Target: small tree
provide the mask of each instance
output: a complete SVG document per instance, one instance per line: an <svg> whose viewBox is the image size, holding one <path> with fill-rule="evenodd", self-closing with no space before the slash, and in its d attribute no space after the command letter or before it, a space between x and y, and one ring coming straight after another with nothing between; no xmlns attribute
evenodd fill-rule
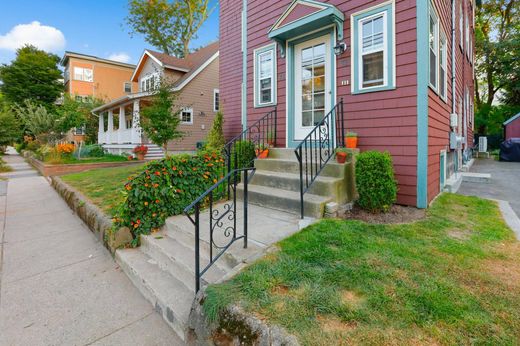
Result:
<svg viewBox="0 0 520 346"><path fill-rule="evenodd" d="M221 111L218 111L213 122L212 128L208 134L207 138L206 149L214 151L219 151L223 148L225 144L225 140L223 132L223 115Z"/></svg>
<svg viewBox="0 0 520 346"><path fill-rule="evenodd" d="M5 112L0 110L0 147L5 146L11 144L21 138L21 127L19 122L13 114L9 112Z"/></svg>
<svg viewBox="0 0 520 346"><path fill-rule="evenodd" d="M98 106L102 105L103 101L93 98L88 98L87 102L76 101L75 98L65 93L63 102L57 109L57 113L59 117L59 125L61 132L67 133L70 129L85 126L87 138L87 141L91 142L95 142L98 130L98 118L91 114L91 111Z"/></svg>
<svg viewBox="0 0 520 346"><path fill-rule="evenodd" d="M20 120L25 130L30 132L39 141L43 143L49 143L53 144L63 137L60 128L59 116L48 111L45 107L30 100L26 100L22 105L16 105L12 107L12 111L16 117Z"/></svg>
<svg viewBox="0 0 520 346"><path fill-rule="evenodd" d="M171 86L166 82L162 82L151 98L151 104L144 107L141 112L141 126L146 135L156 144L162 147L167 156L167 143L171 140L182 138L185 134L177 128L180 122L180 109L175 110L175 102L177 98L176 94L171 91Z"/></svg>

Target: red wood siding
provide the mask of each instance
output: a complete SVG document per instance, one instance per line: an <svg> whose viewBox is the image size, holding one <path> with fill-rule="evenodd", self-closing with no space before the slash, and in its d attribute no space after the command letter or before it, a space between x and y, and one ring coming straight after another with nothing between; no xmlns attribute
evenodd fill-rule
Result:
<svg viewBox="0 0 520 346"><path fill-rule="evenodd" d="M506 140L510 138L520 138L520 118L518 118L513 121L505 126L505 138Z"/></svg>

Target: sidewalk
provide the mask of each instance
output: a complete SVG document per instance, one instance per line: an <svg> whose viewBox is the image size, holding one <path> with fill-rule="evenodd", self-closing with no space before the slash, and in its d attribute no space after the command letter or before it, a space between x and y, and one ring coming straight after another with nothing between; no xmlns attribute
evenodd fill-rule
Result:
<svg viewBox="0 0 520 346"><path fill-rule="evenodd" d="M8 173L7 195L0 190L0 345L182 345L179 339L133 285L90 231L59 197L44 178L40 176L18 155L5 155L4 160L16 171Z"/></svg>

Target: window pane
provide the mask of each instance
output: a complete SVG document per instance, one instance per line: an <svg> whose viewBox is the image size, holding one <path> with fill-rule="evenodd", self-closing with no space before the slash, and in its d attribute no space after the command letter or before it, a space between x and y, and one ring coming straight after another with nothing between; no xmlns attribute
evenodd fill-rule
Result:
<svg viewBox="0 0 520 346"><path fill-rule="evenodd" d="M94 81L93 80L93 74L91 69L84 69L84 80L90 82Z"/></svg>
<svg viewBox="0 0 520 346"><path fill-rule="evenodd" d="M444 68L441 67L440 70L440 74L439 79L440 77L439 84L440 84L439 87L441 96L444 97L445 95L445 72Z"/></svg>
<svg viewBox="0 0 520 346"><path fill-rule="evenodd" d="M317 66L314 66L314 76L324 76L325 74L325 68L324 64L321 64Z"/></svg>
<svg viewBox="0 0 520 346"><path fill-rule="evenodd" d="M363 87L370 87L374 86L383 85L384 81L384 71L383 52L381 51L370 54L367 54L362 57L363 69Z"/></svg>
<svg viewBox="0 0 520 346"><path fill-rule="evenodd" d="M325 44L320 44L316 46L314 46L313 50L314 58L320 58L325 56Z"/></svg>
<svg viewBox="0 0 520 346"><path fill-rule="evenodd" d="M312 80L308 79L310 80L303 80L302 83L302 95L304 94L308 94L312 93Z"/></svg>
<svg viewBox="0 0 520 346"><path fill-rule="evenodd" d="M303 49L302 52L302 61L305 61L312 60L313 53L312 52L312 47L308 47L310 48Z"/></svg>
<svg viewBox="0 0 520 346"><path fill-rule="evenodd" d="M312 111L305 111L307 112L302 112L302 126L311 126L313 125L312 120Z"/></svg>
<svg viewBox="0 0 520 346"><path fill-rule="evenodd" d="M363 23L362 36L362 46L364 52L373 50L382 49L383 45L384 35L384 25L383 14L381 16L374 18Z"/></svg>
<svg viewBox="0 0 520 346"><path fill-rule="evenodd" d="M324 111L314 111L314 123L312 124L316 125L323 119L324 115Z"/></svg>
<svg viewBox="0 0 520 346"><path fill-rule="evenodd" d="M271 89L264 89L266 90L261 90L261 103L268 103L272 101L271 96Z"/></svg>
<svg viewBox="0 0 520 346"><path fill-rule="evenodd" d="M304 111L308 110L312 110L312 96L309 92L308 94L304 94L302 97L302 110Z"/></svg>
<svg viewBox="0 0 520 346"><path fill-rule="evenodd" d="M260 78L270 77L272 74L272 56L271 52L269 52L260 55Z"/></svg>
<svg viewBox="0 0 520 346"><path fill-rule="evenodd" d="M82 68L74 67L74 79L78 80L82 80L83 78L83 70Z"/></svg>
<svg viewBox="0 0 520 346"><path fill-rule="evenodd" d="M430 67L430 84L435 87L437 87L436 78L436 73L437 63L436 59L437 59L435 52L431 49L430 50L430 63L429 61Z"/></svg>
<svg viewBox="0 0 520 346"><path fill-rule="evenodd" d="M314 109L324 109L325 101L325 97L324 93L320 93L322 94L315 94L314 97Z"/></svg>
<svg viewBox="0 0 520 346"><path fill-rule="evenodd" d="M310 79L312 76L312 62L304 62L302 65L302 80Z"/></svg>
<svg viewBox="0 0 520 346"><path fill-rule="evenodd" d="M314 92L319 92L324 91L325 87L325 77L323 76L319 77L314 78Z"/></svg>

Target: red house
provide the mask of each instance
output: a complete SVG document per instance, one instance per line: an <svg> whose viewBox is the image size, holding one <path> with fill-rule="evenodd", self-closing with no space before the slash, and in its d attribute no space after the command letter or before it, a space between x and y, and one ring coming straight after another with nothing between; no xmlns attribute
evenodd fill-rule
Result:
<svg viewBox="0 0 520 346"><path fill-rule="evenodd" d="M520 138L520 112L503 123L505 139L503 140L507 140L511 138Z"/></svg>
<svg viewBox="0 0 520 346"><path fill-rule="evenodd" d="M309 134L323 124L323 120L334 117L334 121L327 120L327 132L335 143L348 130L358 133L360 151L371 150L389 151L392 155L399 186L398 203L425 208L443 188L447 180L470 157L473 144L473 92L474 0L322 0L220 0L220 96L225 118L226 137L234 137L276 108L276 148L298 148Z"/></svg>

